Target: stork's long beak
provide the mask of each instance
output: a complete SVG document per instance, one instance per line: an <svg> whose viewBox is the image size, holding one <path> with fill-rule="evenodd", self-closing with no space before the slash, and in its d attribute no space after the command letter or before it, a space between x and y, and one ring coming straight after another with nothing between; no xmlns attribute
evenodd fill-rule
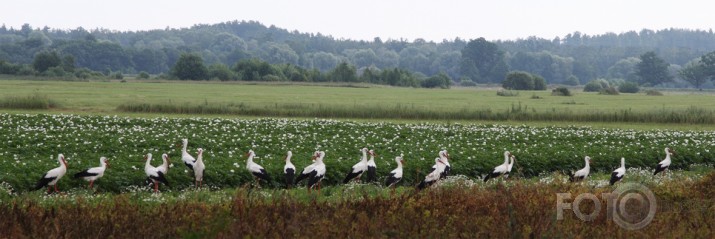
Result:
<svg viewBox="0 0 715 239"><path fill-rule="evenodd" d="M400 160L401 164L405 164L404 160Z"/></svg>
<svg viewBox="0 0 715 239"><path fill-rule="evenodd" d="M107 167L107 168L111 168L111 165L109 164L109 160L106 160L105 163Z"/></svg>

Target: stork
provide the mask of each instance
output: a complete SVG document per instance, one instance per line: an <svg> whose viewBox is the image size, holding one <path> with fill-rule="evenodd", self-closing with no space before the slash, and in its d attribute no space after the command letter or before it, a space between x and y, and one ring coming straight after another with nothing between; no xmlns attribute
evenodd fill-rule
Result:
<svg viewBox="0 0 715 239"><path fill-rule="evenodd" d="M59 190L57 188L57 183L65 174L67 170L67 164L65 158L63 154L58 154L57 160L60 164L60 166L56 168L50 170L43 175L34 188L34 190L38 190L46 186L48 187L48 193L50 193L51 186L53 186L55 192L59 193Z"/></svg>
<svg viewBox="0 0 715 239"><path fill-rule="evenodd" d="M205 165L202 158L202 154L204 150L202 148L198 148L197 151L197 158L193 167L194 171L195 181L195 186L199 189L202 185L205 168Z"/></svg>
<svg viewBox="0 0 715 239"><path fill-rule="evenodd" d="M321 186L321 182L325 175L326 171L326 166L323 161L325 156L325 152L323 151L319 151L316 156L315 163L315 165L309 175L308 190L310 191L317 183L318 190L318 194L320 194Z"/></svg>
<svg viewBox="0 0 715 239"><path fill-rule="evenodd" d="M193 169L196 159L187 152L188 140L189 139L182 139L183 146L182 149L182 160L187 167L192 170L195 170Z"/></svg>
<svg viewBox="0 0 715 239"><path fill-rule="evenodd" d="M152 181L154 185L154 192L157 193L159 192L158 187L160 182L165 184L166 186L170 186L168 181L165 177L164 173L160 171L157 167L152 166L150 163L152 159L152 155L153 154L149 153L144 156L145 161L146 159L145 168L145 173Z"/></svg>
<svg viewBox="0 0 715 239"><path fill-rule="evenodd" d="M671 155L674 155L675 151L671 150L670 148L666 147L665 150L666 155L665 159L658 163L658 164L655 169L655 171L653 175L655 175L662 171L664 175L671 163Z"/></svg>
<svg viewBox="0 0 715 239"><path fill-rule="evenodd" d="M449 157L450 157L447 150L443 150L439 152L440 161L444 164L444 169L440 176L441 179L445 179L449 174L451 170L451 166L449 162Z"/></svg>
<svg viewBox="0 0 715 239"><path fill-rule="evenodd" d="M314 169L316 165L315 161L319 152L320 151L315 151L312 157L311 158L312 163L304 168L300 175L297 177L294 183L297 184L304 179L309 178L310 176L310 174Z"/></svg>
<svg viewBox="0 0 715 239"><path fill-rule="evenodd" d="M252 150L248 150L250 151L246 154L247 158L247 165L246 167L249 172L253 175L254 179L256 182L258 187L260 188L260 180L258 179L262 179L268 182L272 181L266 170L261 166L253 161L253 158L256 156L254 151Z"/></svg>
<svg viewBox="0 0 715 239"><path fill-rule="evenodd" d="M170 160L169 156L165 153L163 154L162 155L162 161L163 161L162 165L158 166L157 168L165 175L169 174L168 173L168 170L170 166Z"/></svg>
<svg viewBox="0 0 715 239"><path fill-rule="evenodd" d="M438 156L435 160L436 166L432 172L426 176L424 180L417 186L417 189L420 190L432 185L436 182L441 179L441 176L446 168L446 165Z"/></svg>
<svg viewBox="0 0 715 239"><path fill-rule="evenodd" d="M294 179L296 170L295 166L291 163L292 152L288 151L286 156L284 160L285 160L284 173L284 177L285 183L287 188L290 188L294 183Z"/></svg>
<svg viewBox="0 0 715 239"><path fill-rule="evenodd" d="M391 171L385 183L386 187L394 187L400 181L401 181L403 174L403 166L404 162L402 154L399 156L395 157L395 161L397 164L397 168Z"/></svg>
<svg viewBox="0 0 715 239"><path fill-rule="evenodd" d="M502 175L507 173L509 168L509 160L512 155L509 151L505 151L504 154L504 163L495 167L492 172L485 176L484 181L485 182L492 178L496 178Z"/></svg>
<svg viewBox="0 0 715 239"><path fill-rule="evenodd" d="M81 178L85 180L90 182L89 187L92 190L94 181L100 178L104 175L106 168L110 167L108 160L106 157L100 157L100 166L87 169L78 173L74 174L74 179Z"/></svg>
<svg viewBox="0 0 715 239"><path fill-rule="evenodd" d="M510 175L510 173L516 160L514 155L511 155L510 158L510 162L507 168L507 172L505 173L504 177L508 179Z"/></svg>
<svg viewBox="0 0 715 239"><path fill-rule="evenodd" d="M581 181L587 177L588 177L590 171L590 167L589 165L591 161L591 159L589 156L585 156L584 161L585 159L585 167L575 172L574 174L570 175L570 181L573 182Z"/></svg>
<svg viewBox="0 0 715 239"><path fill-rule="evenodd" d="M371 182L375 181L377 177L376 174L376 164L374 159L376 156L374 150L369 150L370 158L367 162L367 182Z"/></svg>
<svg viewBox="0 0 715 239"><path fill-rule="evenodd" d="M360 161L353 166L352 167L348 173L343 181L345 185L353 179L357 179L359 181L362 174L368 170L368 164L367 157L368 149L364 147L361 151L362 153L362 157Z"/></svg>
<svg viewBox="0 0 715 239"><path fill-rule="evenodd" d="M618 168L612 172L610 181L610 185L614 185L617 182L623 179L624 176L626 172L625 161L625 160L622 156L621 161L621 167Z"/></svg>

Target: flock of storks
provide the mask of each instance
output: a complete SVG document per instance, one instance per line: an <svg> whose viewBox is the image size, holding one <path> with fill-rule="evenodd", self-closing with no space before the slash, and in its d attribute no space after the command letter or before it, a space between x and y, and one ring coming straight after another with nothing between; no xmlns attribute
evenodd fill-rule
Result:
<svg viewBox="0 0 715 239"><path fill-rule="evenodd" d="M323 161L325 156L325 151L315 151L312 157L312 164L306 166L296 179L296 168L291 162L292 152L288 151L285 159L286 163L283 170L284 182L288 188L307 178L307 187L309 191L316 187L320 190L320 184L326 173L326 166ZM360 181L362 175L366 173L368 182L376 181L376 165L374 159L376 155L374 151L363 147L361 160L352 167L342 182L346 184L353 180ZM417 189L424 189L447 177L451 169L447 150L440 150L431 171L418 185ZM169 169L170 160L167 154L162 155L163 163L158 167L151 166L152 154L148 153L144 156L145 162L145 174L154 187L154 192L158 192L160 183L169 185L166 175ZM187 167L193 171L197 188L202 186L205 167L202 157L203 149L198 148L196 159L187 152L188 139L182 139L183 146L182 151L182 160ZM34 191L46 187L50 194L53 186L55 192L60 192L57 188L57 183L65 174L67 170L67 163L63 154L59 154L57 159L61 165L45 173L35 186ZM74 178L80 178L89 181L89 188L93 187L94 181L102 177L109 166L109 160L105 157L100 157L100 167L90 168L74 174ZM499 177L508 178L516 159L509 151L504 151L504 163L497 166L483 178L484 182ZM247 154L247 169L252 175L258 187L260 187L260 180L270 182L271 178L266 170L252 160L256 155L252 149ZM404 162L403 155L395 157L397 168L391 171L385 182L385 187L394 187L402 179ZM568 173L571 182L581 181L589 176L591 157L585 156L585 167L573 173ZM665 171L671 164L671 156L675 152L669 148L665 148L666 158L657 164L654 174ZM621 180L624 176L626 171L624 158L621 158L621 166L612 172L610 181L611 185Z"/></svg>

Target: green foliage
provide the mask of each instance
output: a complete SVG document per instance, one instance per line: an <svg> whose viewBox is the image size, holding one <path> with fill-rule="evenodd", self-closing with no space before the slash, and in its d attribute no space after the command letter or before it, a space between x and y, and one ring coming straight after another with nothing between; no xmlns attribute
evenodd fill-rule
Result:
<svg viewBox="0 0 715 239"><path fill-rule="evenodd" d="M534 90L545 90L547 89L547 85L545 80L543 77L536 75L531 74L534 82Z"/></svg>
<svg viewBox="0 0 715 239"><path fill-rule="evenodd" d="M116 72L114 73L113 73L111 77L114 79L117 79L122 80L124 77L122 73L120 72Z"/></svg>
<svg viewBox="0 0 715 239"><path fill-rule="evenodd" d="M567 79L564 83L564 84L572 86L576 86L581 84L580 83L579 78L574 75L572 75L567 78Z"/></svg>
<svg viewBox="0 0 715 239"><path fill-rule="evenodd" d="M208 70L204 64L202 59L199 55L191 54L181 54L181 55L176 63L172 68L171 75L176 78L182 80L204 80L208 79Z"/></svg>
<svg viewBox="0 0 715 239"><path fill-rule="evenodd" d="M640 89L637 83L633 82L624 82L618 86L618 91L622 93L636 93L640 91Z"/></svg>
<svg viewBox="0 0 715 239"><path fill-rule="evenodd" d="M60 106L57 101L53 100L46 96L38 93L35 93L30 95L22 97L14 96L7 97L3 99L0 99L0 108L9 109L44 109L57 108Z"/></svg>
<svg viewBox="0 0 715 239"><path fill-rule="evenodd" d="M594 79L596 80L589 81L584 87L584 92L600 92L602 89L611 87L607 80L601 79Z"/></svg>
<svg viewBox="0 0 715 239"><path fill-rule="evenodd" d="M478 85L474 82L470 80L464 80L462 81L461 81L459 85L465 87L474 87Z"/></svg>
<svg viewBox="0 0 715 239"><path fill-rule="evenodd" d="M149 79L150 77L150 76L147 72L143 71L141 71L137 76L138 79Z"/></svg>
<svg viewBox="0 0 715 239"><path fill-rule="evenodd" d="M534 79L532 75L526 72L517 71L515 72L510 72L502 83L502 87L505 89L518 90L534 90L535 86Z"/></svg>
<svg viewBox="0 0 715 239"><path fill-rule="evenodd" d="M329 76L332 82L357 82L358 79L355 67L345 62L341 62L343 63L338 64L338 66L329 73Z"/></svg>
<svg viewBox="0 0 715 239"><path fill-rule="evenodd" d="M229 67L223 64L213 64L208 67L208 73L209 79L217 79L223 81L234 80L237 78L235 73L229 69Z"/></svg>
<svg viewBox="0 0 715 239"><path fill-rule="evenodd" d="M44 51L46 52L41 52L36 55L34 59L32 64L34 69L38 72L42 73L46 71L52 67L58 67L62 64L62 60L59 55L56 51L48 51L50 52Z"/></svg>
<svg viewBox="0 0 715 239"><path fill-rule="evenodd" d="M604 95L619 95L619 91L614 87L607 87L609 88L604 88L599 91L599 94Z"/></svg>
<svg viewBox="0 0 715 239"><path fill-rule="evenodd" d="M692 61L687 64L682 68L678 71L678 75L683 79L692 84L695 88L699 88L710 78L708 75L708 70L706 65L700 61Z"/></svg>
<svg viewBox="0 0 715 239"><path fill-rule="evenodd" d="M572 96L572 94L568 88L564 87L558 87L554 89L553 88L551 95L554 96Z"/></svg>
<svg viewBox="0 0 715 239"><path fill-rule="evenodd" d="M470 78L476 82L485 83L491 82L495 83L504 78L509 70L505 60L504 54L495 43L490 42L481 37L468 42L466 46L462 49L461 53L462 58L460 67L462 75Z"/></svg>
<svg viewBox="0 0 715 239"><path fill-rule="evenodd" d="M637 64L637 73L641 80L641 84L657 85L662 83L666 83L672 81L673 77L670 75L668 70L669 64L662 59L657 56L655 52L650 51L645 53L640 56L641 62Z"/></svg>
<svg viewBox="0 0 715 239"><path fill-rule="evenodd" d="M509 90L499 89L501 90L497 90L496 95L498 96L502 96L509 97L518 96L519 94L519 92L517 91Z"/></svg>
<svg viewBox="0 0 715 239"><path fill-rule="evenodd" d="M657 90L653 90L651 89L646 91L646 95L653 96L663 96L663 93Z"/></svg>
<svg viewBox="0 0 715 239"><path fill-rule="evenodd" d="M436 75L429 78L422 82L422 87L427 88L435 88L440 87L438 88L446 89L450 88L451 82L452 80L444 73L440 73Z"/></svg>

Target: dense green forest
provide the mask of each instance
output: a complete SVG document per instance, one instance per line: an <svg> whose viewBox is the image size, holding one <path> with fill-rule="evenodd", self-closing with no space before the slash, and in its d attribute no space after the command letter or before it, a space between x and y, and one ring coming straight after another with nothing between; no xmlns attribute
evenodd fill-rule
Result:
<svg viewBox="0 0 715 239"><path fill-rule="evenodd" d="M292 80L292 72L302 72L298 78L311 77L309 81L321 81L312 78L310 72L324 72L323 78L328 78L345 63L357 72L356 81L369 81L377 76L386 75L385 71L398 72L406 71L411 77L420 81L403 85L423 84L430 77L448 78L458 83L501 83L510 71L524 71L542 77L550 84L582 84L600 78L611 80L629 81L665 87L712 87L711 76L700 71L701 57L715 50L715 35L712 31L673 29L632 31L618 34L588 35L577 32L553 39L531 38L488 42L483 38L446 40L435 42L422 40L386 39L375 38L371 41L337 39L328 35L291 31L253 21L234 21L209 25L196 25L189 28L122 32L103 29L88 29L59 30L46 27L38 28L25 24L19 29L0 27L0 62L31 65L36 63L38 54L56 54L62 67L106 73L119 72L127 74L146 73L172 75L173 68L182 55L198 56L207 67L217 70L233 69L231 78L256 80L255 75L241 75L241 68L247 63L267 63L282 70L278 80ZM663 81L648 82L640 79L643 74L638 70L644 56L653 58L667 68ZM269 74L269 81L277 75ZM30 73L30 69L24 69L24 73Z"/></svg>

